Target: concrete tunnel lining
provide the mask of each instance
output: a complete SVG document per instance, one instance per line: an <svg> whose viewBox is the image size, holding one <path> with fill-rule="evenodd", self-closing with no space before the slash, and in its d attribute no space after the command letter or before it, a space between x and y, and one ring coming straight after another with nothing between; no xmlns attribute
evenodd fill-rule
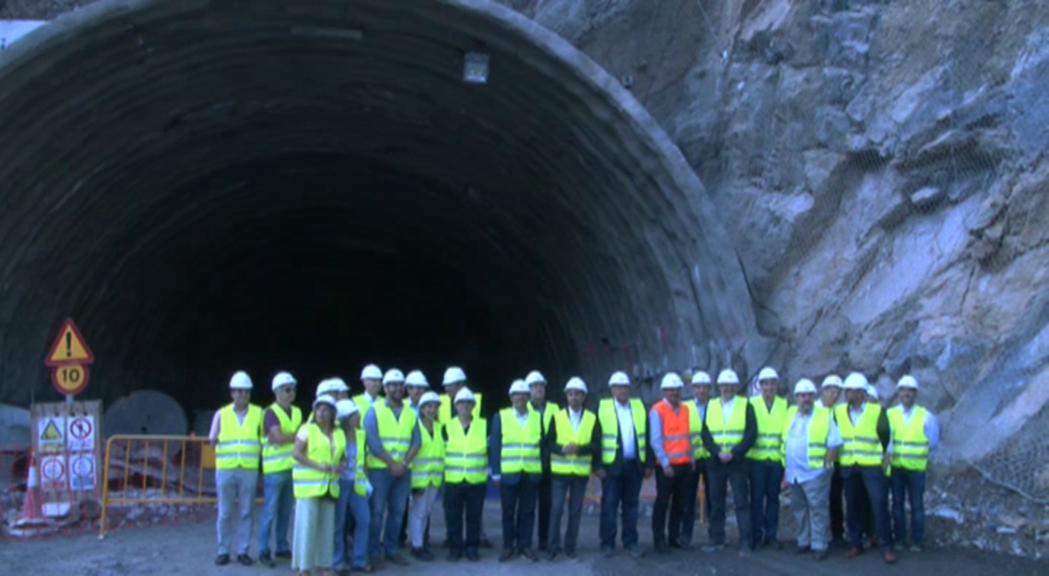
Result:
<svg viewBox="0 0 1049 576"><path fill-rule="evenodd" d="M94 394L107 399L137 388L161 388L192 406L222 401L224 380L233 369L246 368L263 384L276 368L291 368L310 389L318 377L337 372L352 381L364 360L426 369L433 381L446 363L463 363L480 387L502 394L510 379L539 366L556 382L578 372L597 384L615 367L655 371L736 358L757 339L749 295L737 257L702 185L671 142L630 94L593 62L551 32L502 6L486 1L397 2L104 1L57 19L0 55L1 178L5 210L0 217L0 322L3 328L0 381L3 402L52 396L41 362L54 328L68 314L78 319L98 356ZM479 87L462 82L462 54L477 50L491 55L490 82Z"/></svg>

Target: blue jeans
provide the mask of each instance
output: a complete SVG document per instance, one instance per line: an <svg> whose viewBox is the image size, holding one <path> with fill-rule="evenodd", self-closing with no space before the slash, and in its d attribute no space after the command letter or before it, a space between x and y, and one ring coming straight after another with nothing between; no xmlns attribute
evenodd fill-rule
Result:
<svg viewBox="0 0 1049 576"><path fill-rule="evenodd" d="M260 557L268 556L270 551L271 532L275 524L276 530L275 539L275 549L278 554L289 554L288 531L294 501L293 496L292 474L290 470L286 472L264 475L264 495L265 501L261 517L258 548Z"/></svg>
<svg viewBox="0 0 1049 576"><path fill-rule="evenodd" d="M894 524L894 539L898 542L907 542L907 531L905 510L904 506L905 494L909 499L911 514L911 542L916 545L923 543L925 518L924 509L924 495L926 479L926 473L893 467L891 480Z"/></svg>
<svg viewBox="0 0 1049 576"><path fill-rule="evenodd" d="M368 548L370 557L377 561L382 559L384 551L387 558L398 553L400 531L410 491L410 473L405 473L401 478L394 478L387 469L369 469L368 475L374 489L371 499L371 522Z"/></svg>
<svg viewBox="0 0 1049 576"><path fill-rule="evenodd" d="M552 553L558 553L562 552L561 539L561 520L565 507L566 499L568 502L568 519L564 537L564 551L569 554L575 554L586 488L589 477L563 475L554 475L552 481L552 507L548 549Z"/></svg>
<svg viewBox="0 0 1049 576"><path fill-rule="evenodd" d="M368 564L368 549L371 512L368 497L359 495L354 492L354 482L349 480L340 480L340 493L335 512L335 520L334 565L335 569L343 569L347 566L346 549L346 533L351 527L351 519L353 524L353 534L352 567L359 570Z"/></svg>
<svg viewBox="0 0 1049 576"><path fill-rule="evenodd" d="M841 468L846 498L846 522L849 541L854 548L862 548L862 539L861 535L863 528L861 516L858 512L863 509L864 502L869 502L880 545L884 550L893 550L893 542L888 515L885 486L886 479L881 466L850 466Z"/></svg>
<svg viewBox="0 0 1049 576"><path fill-rule="evenodd" d="M751 522L753 543L755 547L760 545L764 542L771 544L777 540L779 513L780 508L779 499L784 472L783 466L776 462L760 461L752 461L750 467L751 503Z"/></svg>
<svg viewBox="0 0 1049 576"><path fill-rule="evenodd" d="M617 529L617 516L621 508L622 542L624 549L630 549L638 545L638 535L639 497L644 475L641 465L634 462L625 462L617 474L608 474L602 482L602 490L600 528L600 540L602 548L614 548Z"/></svg>

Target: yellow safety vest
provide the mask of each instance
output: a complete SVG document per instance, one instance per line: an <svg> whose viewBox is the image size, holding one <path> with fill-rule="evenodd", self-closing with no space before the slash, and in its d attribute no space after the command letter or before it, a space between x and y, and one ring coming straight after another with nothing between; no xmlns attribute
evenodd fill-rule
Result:
<svg viewBox="0 0 1049 576"><path fill-rule="evenodd" d="M434 421L432 434L428 431L421 421L419 425L421 442L419 451L411 466L411 488L417 490L421 490L431 487L439 487L443 484L445 452L445 443L442 432L442 427L440 423Z"/></svg>
<svg viewBox="0 0 1049 576"><path fill-rule="evenodd" d="M294 462L292 455L294 451L294 441L284 444L272 444L268 438L269 430L263 430L261 435L262 439L262 458L264 475L288 472L293 468ZM276 416L280 425L281 432L286 435L294 436L302 424L302 411L296 406L291 406L291 414L290 418L278 404L274 403L269 408Z"/></svg>
<svg viewBox="0 0 1049 576"><path fill-rule="evenodd" d="M840 430L844 444L840 454L840 462L842 466L878 466L882 465L883 447L878 436L877 427L879 417L881 413L881 406L873 403L865 403L865 409L858 425L854 426L850 418L848 404L840 404L835 407L835 418Z"/></svg>
<svg viewBox="0 0 1049 576"><path fill-rule="evenodd" d="M540 474L542 470L540 443L542 434L542 425L538 411L529 410L526 427L522 428L519 424L516 411L511 407L500 411L501 438L500 461L500 475L521 473L532 474Z"/></svg>
<svg viewBox="0 0 1049 576"><path fill-rule="evenodd" d="M755 444L745 457L752 460L783 463L780 451L781 440L784 421L787 411L787 403L785 399L780 397L775 397L771 411L769 411L763 398L759 395L749 398L754 411L757 429L757 436Z"/></svg>
<svg viewBox="0 0 1049 576"><path fill-rule="evenodd" d="M261 451L262 416L263 412L261 408L250 403L242 424L238 419L232 403L220 410L220 427L215 450L216 469L223 470L241 469L250 470L258 470Z"/></svg>
<svg viewBox="0 0 1049 576"><path fill-rule="evenodd" d="M711 456L705 447L702 441L702 436L703 420L699 415L699 407L693 399L690 404L698 421L698 427L694 424L692 428L692 443L694 450L694 459L697 461L709 460Z"/></svg>
<svg viewBox="0 0 1049 576"><path fill-rule="evenodd" d="M909 424L905 421L902 406L898 405L887 411L888 422L890 426L893 443L892 466L908 470L923 472L927 470L929 451L929 441L925 433L925 424L928 414L927 410L920 406L914 406L912 416Z"/></svg>
<svg viewBox="0 0 1049 576"><path fill-rule="evenodd" d="M331 439L326 435L316 423L307 424L307 457L316 464L323 466L336 466L344 459L346 448L346 437L344 432L341 428L335 427ZM293 491L296 499L317 498L327 496L338 498L340 493L339 476L337 472L328 473L309 468L296 463L293 469ZM334 439L334 454L332 443Z"/></svg>
<svg viewBox="0 0 1049 576"><path fill-rule="evenodd" d="M447 427L447 423L453 419L458 418L452 409L452 402L448 394L441 394L440 399L441 403L439 407L437 420ZM479 392L474 394L475 400L474 407L472 411L472 416L474 420L481 418L481 414L483 395Z"/></svg>
<svg viewBox="0 0 1049 576"><path fill-rule="evenodd" d="M363 419L371 408L374 403L378 403L383 401L383 396L381 395L373 402L370 396L365 392L357 395L352 398L357 406L361 416L361 421L363 424Z"/></svg>
<svg viewBox="0 0 1049 576"><path fill-rule="evenodd" d="M829 409L814 406L809 424L807 442L807 459L809 468L814 470L823 469L826 463L827 443L829 437L831 413ZM786 462L787 443L790 430L798 413L798 406L791 406L786 414L784 427L781 434L780 455L782 462Z"/></svg>
<svg viewBox="0 0 1049 576"><path fill-rule="evenodd" d="M545 434L549 432L549 428L554 416L561 408L554 402L547 401L545 405L544 410L542 413L543 418L542 425L543 433ZM528 406L529 410L539 412L529 401Z"/></svg>
<svg viewBox="0 0 1049 576"><path fill-rule="evenodd" d="M365 464L366 445L366 433L363 427L358 427L355 434L356 450L356 463L355 461L356 470L354 478L354 492L359 496L367 496L367 480Z"/></svg>
<svg viewBox="0 0 1049 576"><path fill-rule="evenodd" d="M487 425L485 420L480 418L473 418L468 433L464 432L460 418L455 418L444 425L448 438L445 448L445 461L444 478L446 483L455 484L467 483L476 485L486 483L488 475L487 440Z"/></svg>
<svg viewBox="0 0 1049 576"><path fill-rule="evenodd" d="M745 398L737 396L733 402L733 410L728 425L725 427L722 399L718 398L711 399L708 403L705 418L705 424L709 431L714 442L723 450L730 450L742 442L746 427L746 408L749 401Z"/></svg>
<svg viewBox="0 0 1049 576"><path fill-rule="evenodd" d="M600 400L598 415L602 431L602 463L607 465L612 463L619 448L619 423L614 399L608 398ZM635 398L630 398L629 403L631 409L637 455L640 462L644 464L647 457L647 420L645 408L642 401Z"/></svg>
<svg viewBox="0 0 1049 576"><path fill-rule="evenodd" d="M581 447L587 446L591 441L593 431L597 419L593 412L584 409L579 429L575 430L571 423L568 408L559 411L555 417L555 424L557 432L558 446L562 448L570 444L574 444ZM589 477L591 471L592 455L577 455L573 456L551 453L551 472L560 475Z"/></svg>
<svg viewBox="0 0 1049 576"><path fill-rule="evenodd" d="M417 422L417 412L403 403L399 419L385 401L377 401L372 408L375 412L376 423L380 442L387 453L395 462L403 463L410 447ZM367 468L372 469L384 469L388 467L383 460L369 453L367 457Z"/></svg>

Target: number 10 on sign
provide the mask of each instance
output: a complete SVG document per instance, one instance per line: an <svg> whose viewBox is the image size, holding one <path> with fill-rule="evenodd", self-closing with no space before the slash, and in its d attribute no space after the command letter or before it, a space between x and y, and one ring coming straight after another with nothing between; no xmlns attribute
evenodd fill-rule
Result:
<svg viewBox="0 0 1049 576"><path fill-rule="evenodd" d="M78 364L71 364L58 366L52 368L52 383L58 392L65 395L76 395L83 391L87 386L89 379L89 371L87 366Z"/></svg>

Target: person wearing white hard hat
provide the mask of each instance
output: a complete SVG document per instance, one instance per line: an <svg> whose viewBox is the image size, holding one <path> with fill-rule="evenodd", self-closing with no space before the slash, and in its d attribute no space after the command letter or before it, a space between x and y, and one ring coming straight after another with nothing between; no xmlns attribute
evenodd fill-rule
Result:
<svg viewBox="0 0 1049 576"><path fill-rule="evenodd" d="M303 426L297 434L293 456L296 464L293 470L294 493L296 500L294 529L293 534L291 568L300 574L330 574L334 564L335 509L341 494L340 477L347 465L346 456L347 439L343 430L336 422L336 401L333 396L326 394L317 397L313 404L314 421Z"/></svg>
<svg viewBox="0 0 1049 576"><path fill-rule="evenodd" d="M891 464L891 476L894 528L894 538L903 545L907 540L907 530L904 501L909 500L911 515L910 548L913 553L922 551L925 525L924 500L926 477L930 452L936 448L939 442L939 426L937 417L926 408L917 404L918 381L910 374L902 376L895 387L900 403L887 411L891 439L887 451Z"/></svg>
<svg viewBox="0 0 1049 576"><path fill-rule="evenodd" d="M837 405L834 410L834 416L844 442L841 452L840 461L847 504L846 524L851 547L846 557L853 558L863 553L862 531L863 527L862 510L865 502L869 503L885 563L896 563L886 498L885 477L883 466L884 448L889 442L888 422L880 404L867 401L867 377L854 371L845 380L843 385L848 403Z"/></svg>
<svg viewBox="0 0 1049 576"><path fill-rule="evenodd" d="M294 464L293 455L295 436L303 421L302 411L294 404L297 381L289 372L279 372L273 377L271 387L276 400L264 411L262 440L263 492L265 500L260 521L259 544L259 561L271 567L276 565L270 550L271 537L275 542L276 557L286 558L291 556L287 535L293 507L292 470Z"/></svg>
<svg viewBox="0 0 1049 576"><path fill-rule="evenodd" d="M408 403L410 407L418 412L419 405L421 398L430 388L428 381L422 371L418 370L413 370L407 374L404 384L408 395Z"/></svg>
<svg viewBox="0 0 1049 576"><path fill-rule="evenodd" d="M543 470L539 486L537 505L538 511L537 536L538 548L540 552L546 552L549 532L550 513L552 494L552 475L550 468L549 453L543 450ZM529 388L530 394L529 408L539 413L542 419L544 435L549 433L549 429L554 416L560 409L558 404L547 399L547 380L539 371L533 370L526 376L525 381Z"/></svg>
<svg viewBox="0 0 1049 576"><path fill-rule="evenodd" d="M795 384L794 395L796 405L789 408L784 423L781 446L786 466L786 474L781 487L791 490L791 508L797 527L797 553L814 552L816 560L825 560L829 554L830 535L828 499L832 472L839 450L843 443L840 433L829 409L815 406L817 392L814 382L803 377Z"/></svg>
<svg viewBox="0 0 1049 576"><path fill-rule="evenodd" d="M401 566L408 565L409 561L399 553L401 528L411 489L410 467L421 445L417 413L404 403L405 389L405 377L400 370L393 368L385 373L383 379L385 398L376 400L366 414L364 425L368 451L365 461L369 479L374 489L371 499L371 522L369 538L369 562L379 570L386 562Z"/></svg>
<svg viewBox="0 0 1049 576"><path fill-rule="evenodd" d="M680 541L684 546L691 546L695 523L696 501L701 480L702 480L705 497L706 514L709 518L710 495L709 490L708 466L710 458L710 454L703 445L700 436L697 440L694 450L695 469L690 478L682 522ZM709 374L704 371L698 370L693 372L691 379L693 394L692 404L695 408L701 423L705 417L707 406L713 391L713 382Z"/></svg>
<svg viewBox="0 0 1049 576"><path fill-rule="evenodd" d="M346 452L346 464L340 476L340 494L336 505L333 561L335 569L341 574L356 572L370 572L373 568L368 562L368 546L371 515L369 497L374 490L367 477L365 464L366 440L364 431L360 424L360 409L352 399L336 400L336 418L347 439ZM353 533L352 552L347 550L347 535Z"/></svg>
<svg viewBox="0 0 1049 576"><path fill-rule="evenodd" d="M441 424L436 420L441 398L435 393L428 390L420 397L418 407L420 435L420 449L411 469L411 481L412 491L409 524L412 556L421 561L432 561L435 557L429 549L429 519L443 484L444 476L445 442Z"/></svg>
<svg viewBox="0 0 1049 576"><path fill-rule="evenodd" d="M668 553L670 547L685 548L685 544L680 540L688 487L695 467L694 454L701 428L701 423L694 403L682 402L681 395L684 383L676 373L669 373L663 376L660 387L664 398L652 406L649 413L649 429L651 433L651 443L656 462L656 497L653 509L652 526L654 548L659 555Z"/></svg>
<svg viewBox="0 0 1049 576"><path fill-rule="evenodd" d="M721 550L726 542L725 524L728 486L731 485L735 512L740 539L740 556L749 556L753 549L751 529L751 512L749 504L749 465L746 456L756 442L757 428L753 407L745 396L739 396L740 381L736 371L725 369L718 374L717 381L719 397L709 400L701 434L704 447L711 455L708 471L710 482L710 542L703 550L710 552Z"/></svg>
<svg viewBox="0 0 1049 576"><path fill-rule="evenodd" d="M598 462L596 473L602 484L600 535L601 550L606 557L614 554L618 517L622 517L621 538L622 546L633 558L640 558L642 554L638 544L639 539L637 530L640 494L643 479L651 476L653 471L648 443L648 422L646 408L640 399L631 397L631 380L625 372L619 371L612 374L608 382L612 397L599 402L598 417L601 434L601 457Z"/></svg>
<svg viewBox="0 0 1049 576"><path fill-rule="evenodd" d="M476 402L475 395L466 387L460 387L454 398L456 416L444 424L445 444L445 486L444 503L446 522L449 561L456 562L464 556L472 563L480 560L481 521L488 474L487 421L474 415Z"/></svg>
<svg viewBox="0 0 1049 576"><path fill-rule="evenodd" d="M844 502L843 485L839 462L835 461L831 475L830 486L830 523L831 541L836 544L844 542ZM826 408L833 413L834 408L842 399L842 387L843 381L839 375L833 373L826 376L820 385L819 396L815 403L816 408Z"/></svg>
<svg viewBox="0 0 1049 576"><path fill-rule="evenodd" d="M330 380L330 384L331 388L330 393L337 401L350 399L350 389L346 382L340 378L335 377Z"/></svg>
<svg viewBox="0 0 1049 576"><path fill-rule="evenodd" d="M253 513L261 451L261 435L263 419L262 408L249 402L253 383L247 373L238 370L230 379L229 386L232 403L215 412L208 439L215 450L215 458L218 516L217 520L218 554L214 563L221 566L229 563L232 543L234 505L237 507L236 529L237 543L237 560L241 565L250 566L255 562L249 555L253 520Z"/></svg>
<svg viewBox="0 0 1049 576"><path fill-rule="evenodd" d="M778 541L779 499L784 471L784 466L780 449L780 444L787 408L787 400L779 395L779 375L772 367L764 367L757 376L761 393L749 398L754 412L757 426L757 439L755 445L746 455L750 463L750 473L753 544L755 548L764 546L782 549L782 543Z"/></svg>
<svg viewBox="0 0 1049 576"><path fill-rule="evenodd" d="M374 364L369 364L362 369L360 378L365 391L353 397L362 415L366 415L374 403L381 398L382 388L383 373L379 367Z"/></svg>
<svg viewBox="0 0 1049 576"><path fill-rule="evenodd" d="M461 390L467 387L468 383L465 372L459 367L453 366L446 369L442 379L442 385L445 393L441 395L441 404L438 414L438 421L444 425L455 417L456 411L452 408L453 400ZM483 395L479 392L472 392L475 418L480 418L482 414Z"/></svg>
<svg viewBox="0 0 1049 576"><path fill-rule="evenodd" d="M551 522L548 544L549 560L555 560L563 552L570 560L576 557L578 536L586 487L595 461L600 458L600 431L595 414L584 407L588 388L580 377L571 377L564 388L567 406L555 415L546 440L551 459L552 487ZM561 520L567 502L568 516L563 549L561 535Z"/></svg>
<svg viewBox="0 0 1049 576"><path fill-rule="evenodd" d="M532 548L532 541L537 493L542 473L542 454L545 437L540 413L529 409L530 390L524 380L515 380L508 391L512 406L501 410L493 421L489 441L489 461L493 474L492 478L500 489L502 516L503 550L499 558L499 562L507 562L518 554L532 561L539 560Z"/></svg>

